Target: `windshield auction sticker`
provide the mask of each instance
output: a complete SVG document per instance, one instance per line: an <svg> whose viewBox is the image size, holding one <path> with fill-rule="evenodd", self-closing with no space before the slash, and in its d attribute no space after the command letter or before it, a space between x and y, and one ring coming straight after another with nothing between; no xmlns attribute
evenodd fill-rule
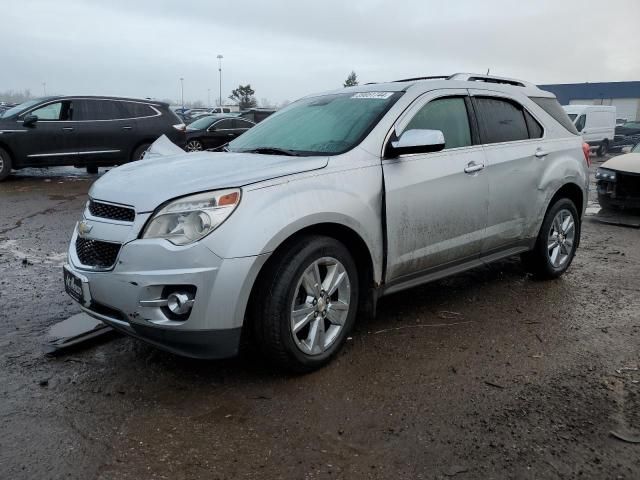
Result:
<svg viewBox="0 0 640 480"><path fill-rule="evenodd" d="M349 98L356 99L387 99L394 94L392 92L361 92L353 95Z"/></svg>

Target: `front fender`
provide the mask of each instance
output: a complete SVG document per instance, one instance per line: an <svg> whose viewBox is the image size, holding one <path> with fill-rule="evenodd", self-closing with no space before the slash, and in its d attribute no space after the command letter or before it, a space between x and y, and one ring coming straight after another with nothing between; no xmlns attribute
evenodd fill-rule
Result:
<svg viewBox="0 0 640 480"><path fill-rule="evenodd" d="M349 228L359 235L367 246L374 262L374 279L380 280L383 254L381 211L382 172L379 166L369 166L347 171L325 171L318 173L310 173L265 186L257 185L244 191L241 203L229 219L206 239L206 244L215 254L224 258L233 258L268 254L297 232L317 224L336 224Z"/></svg>

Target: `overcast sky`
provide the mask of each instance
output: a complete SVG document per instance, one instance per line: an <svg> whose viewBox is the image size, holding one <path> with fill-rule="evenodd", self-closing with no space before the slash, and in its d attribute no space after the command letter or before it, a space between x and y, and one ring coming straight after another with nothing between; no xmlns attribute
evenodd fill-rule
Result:
<svg viewBox="0 0 640 480"><path fill-rule="evenodd" d="M206 100L210 88L212 102L218 95L217 54L223 54L223 98L238 84L251 83L257 98L279 103L319 91L340 87L350 71L355 70L361 83L417 76L474 71L521 78L538 83L553 83L640 80L640 58L638 54L640 0L386 0L235 0L0 0L0 91L28 89L41 95L45 81L48 94L105 94L178 100L180 96L180 77L184 77L185 100Z"/></svg>

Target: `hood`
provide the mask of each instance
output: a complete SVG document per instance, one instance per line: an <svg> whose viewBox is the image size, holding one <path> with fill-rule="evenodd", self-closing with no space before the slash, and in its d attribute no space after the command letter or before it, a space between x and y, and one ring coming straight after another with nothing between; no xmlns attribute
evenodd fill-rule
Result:
<svg viewBox="0 0 640 480"><path fill-rule="evenodd" d="M242 153L218 152L198 152L153 158L130 163L111 170L95 182L88 193L92 198L134 206L138 212L152 211L165 201L189 194L224 188L239 187L262 181L293 174L324 168L328 162L328 157L299 157Z"/></svg>
<svg viewBox="0 0 640 480"><path fill-rule="evenodd" d="M619 171L640 174L640 153L629 153L614 157L607 161L600 166L603 168Z"/></svg>

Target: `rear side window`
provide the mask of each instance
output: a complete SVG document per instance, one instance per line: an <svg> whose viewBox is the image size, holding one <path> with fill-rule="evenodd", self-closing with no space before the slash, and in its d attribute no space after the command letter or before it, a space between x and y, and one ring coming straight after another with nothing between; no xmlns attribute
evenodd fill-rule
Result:
<svg viewBox="0 0 640 480"><path fill-rule="evenodd" d="M465 101L463 97L451 97L432 100L420 109L417 114L413 117L405 129L405 131L413 129L421 129L440 130L444 135L446 149L463 147L472 145L471 133Z"/></svg>
<svg viewBox="0 0 640 480"><path fill-rule="evenodd" d="M586 116L587 115L583 114L579 116L575 124L575 127L578 132L580 132L584 129L586 122Z"/></svg>
<svg viewBox="0 0 640 480"><path fill-rule="evenodd" d="M216 130L225 130L232 129L234 128L233 121L234 120L223 120L219 121L212 126L214 126Z"/></svg>
<svg viewBox="0 0 640 480"><path fill-rule="evenodd" d="M515 103L504 99L488 97L475 97L474 101L476 106L480 128L482 143L485 144L508 142L528 139L529 135L523 108Z"/></svg>
<svg viewBox="0 0 640 480"><path fill-rule="evenodd" d="M563 109L555 98L539 97L528 97L559 123L568 131L574 135L578 135L576 128L568 116L564 109Z"/></svg>
<svg viewBox="0 0 640 480"><path fill-rule="evenodd" d="M526 122L529 133L529 138L534 139L543 137L543 128L537 120L525 109L524 111L525 117Z"/></svg>
<svg viewBox="0 0 640 480"><path fill-rule="evenodd" d="M148 117L153 116L157 114L149 105L140 103L128 102L120 102L120 105L123 111L125 116L124 118L133 118Z"/></svg>
<svg viewBox="0 0 640 480"><path fill-rule="evenodd" d="M234 127L236 128L243 129L247 129L252 128L253 124L245 120L239 119L235 120L234 121Z"/></svg>

